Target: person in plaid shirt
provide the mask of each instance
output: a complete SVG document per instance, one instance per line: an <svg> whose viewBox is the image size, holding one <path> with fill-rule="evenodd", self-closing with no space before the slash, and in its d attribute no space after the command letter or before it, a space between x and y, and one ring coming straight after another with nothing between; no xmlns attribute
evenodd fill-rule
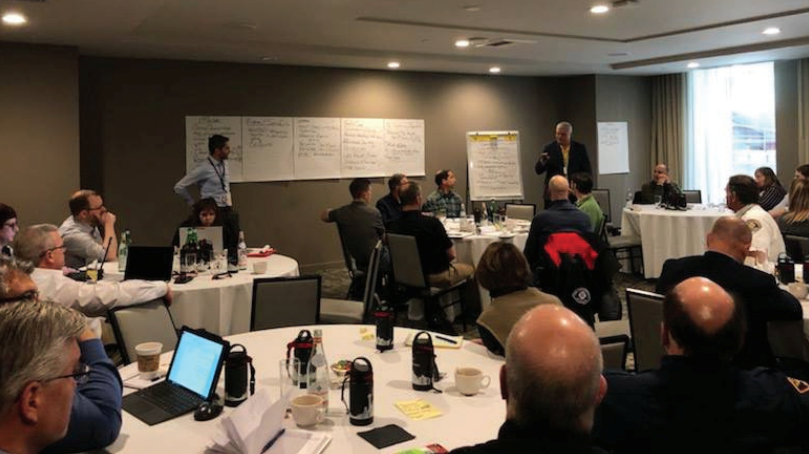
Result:
<svg viewBox="0 0 809 454"><path fill-rule="evenodd" d="M435 182L437 186L437 190L429 194L423 207L423 212L429 212L436 216L438 212L443 211L448 218L456 218L460 216L461 208L463 202L460 196L453 191L456 181L456 179L452 170L439 170L435 176Z"/></svg>

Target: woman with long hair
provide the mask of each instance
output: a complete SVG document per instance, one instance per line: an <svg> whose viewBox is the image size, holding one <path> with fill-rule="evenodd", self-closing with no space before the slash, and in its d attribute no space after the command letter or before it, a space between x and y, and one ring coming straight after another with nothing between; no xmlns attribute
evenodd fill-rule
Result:
<svg viewBox="0 0 809 454"><path fill-rule="evenodd" d="M789 211L778 219L778 224L782 234L785 235L789 234L809 237L809 180L799 179L794 179L791 185L789 194L790 200Z"/></svg>
<svg viewBox="0 0 809 454"><path fill-rule="evenodd" d="M765 211L769 211L779 205L787 193L772 168L768 167L761 167L756 170L754 175L757 186L759 190L759 204Z"/></svg>

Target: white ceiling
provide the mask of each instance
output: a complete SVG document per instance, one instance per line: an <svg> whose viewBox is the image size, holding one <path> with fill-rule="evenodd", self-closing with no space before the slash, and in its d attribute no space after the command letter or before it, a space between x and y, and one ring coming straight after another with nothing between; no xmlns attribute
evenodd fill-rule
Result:
<svg viewBox="0 0 809 454"><path fill-rule="evenodd" d="M0 41L76 45L82 55L195 60L381 69L391 60L400 60L402 70L482 74L495 64L507 75L615 74L658 74L684 71L687 61L699 60L703 67L767 60L809 57L809 0L643 0L613 9L605 15L595 16L587 10L599 0L44 0L0 0L0 13L11 11L24 13L30 22L18 29L0 24ZM514 44L494 48L486 47L454 48L455 39L471 37L516 40ZM764 36L761 32L772 25L783 31L777 36Z"/></svg>

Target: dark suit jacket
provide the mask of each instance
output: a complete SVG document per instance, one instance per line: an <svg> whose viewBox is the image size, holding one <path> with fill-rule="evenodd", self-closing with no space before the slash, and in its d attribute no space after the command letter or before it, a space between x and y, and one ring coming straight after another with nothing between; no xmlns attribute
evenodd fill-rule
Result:
<svg viewBox="0 0 809 454"><path fill-rule="evenodd" d="M740 368L749 369L760 366L775 367L775 359L769 344L767 334L767 322L777 320L802 320L802 309L800 303L789 293L779 289L773 276L745 265L722 253L707 251L704 255L667 260L664 264L656 289L657 293L664 294L677 284L688 278L698 276L708 278L721 286L744 304L748 328L743 348L733 361Z"/></svg>
<svg viewBox="0 0 809 454"><path fill-rule="evenodd" d="M558 175L568 176L578 172L583 172L592 173L590 162L585 145L575 141L571 141L568 166L568 173L564 174L564 163L561 148L558 142L555 141L545 146L542 153L547 153L549 157L548 161L543 164L539 158L535 166L535 170L538 175L545 173L545 182L546 188L549 181L553 176Z"/></svg>

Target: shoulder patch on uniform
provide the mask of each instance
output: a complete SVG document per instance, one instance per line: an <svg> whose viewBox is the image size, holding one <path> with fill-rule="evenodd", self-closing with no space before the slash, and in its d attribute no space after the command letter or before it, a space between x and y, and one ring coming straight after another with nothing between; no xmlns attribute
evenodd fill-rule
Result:
<svg viewBox="0 0 809 454"><path fill-rule="evenodd" d="M794 387L799 394L804 394L809 392L809 384L805 381L800 380L790 377L786 377L788 382Z"/></svg>
<svg viewBox="0 0 809 454"><path fill-rule="evenodd" d="M748 219L747 221L746 219L746 224L750 230L754 233L761 229L762 225L760 221L756 219Z"/></svg>

